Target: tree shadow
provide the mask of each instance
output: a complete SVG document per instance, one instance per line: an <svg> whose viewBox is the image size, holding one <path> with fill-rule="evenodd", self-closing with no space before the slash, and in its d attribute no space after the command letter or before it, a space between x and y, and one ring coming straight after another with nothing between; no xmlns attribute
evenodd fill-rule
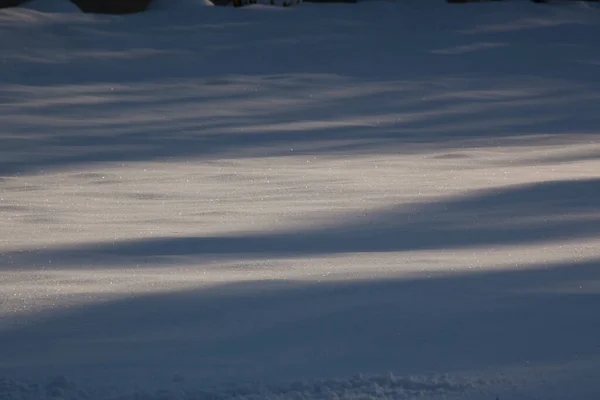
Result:
<svg viewBox="0 0 600 400"><path fill-rule="evenodd" d="M585 60L597 51L597 20L583 12L562 13L536 8L536 18L515 20L514 12L499 4L466 12L460 7L428 7L379 3L354 7L361 12L341 14L327 7L318 13L310 6L279 13L277 18L264 10L225 10L205 7L169 10L165 3L155 11L126 18L13 11L12 18L0 19L0 29L18 37L21 42L8 43L0 68L4 76L0 91L0 176L48 171L102 163L282 156L292 149L320 155L347 155L423 153L513 143L526 136L531 146L546 144L550 134L572 142L595 141L600 120L595 111L600 89L588 75L596 76L597 68ZM305 32L283 37L273 34L304 22L310 15L311 25ZM439 26L425 25L421 21L439 12L448 13ZM239 40L240 31L253 40ZM399 40L410 33L411 40Z"/></svg>
<svg viewBox="0 0 600 400"><path fill-rule="evenodd" d="M528 265L523 269L448 274L400 279L324 282L246 282L178 292L145 295L45 312L25 323L6 323L0 333L0 375L24 374L36 379L50 373L108 382L118 376L132 383L147 379L168 379L177 371L193 381L214 383L258 381L268 382L295 379L326 379L352 376L357 373L382 374L392 371L397 374L462 373L491 373L497 376L513 368L540 372L557 365L574 366L561 372L562 378L577 379L580 364L595 370L600 364L600 350L597 339L600 334L600 322L594 316L599 306L600 259L546 265Z"/></svg>
<svg viewBox="0 0 600 400"><path fill-rule="evenodd" d="M24 55L21 45L6 44L0 90L0 186L5 176L75 168L102 163L282 156L293 153L332 156L425 154L434 157L460 157L465 149L504 146L513 147L597 142L598 117L596 110L600 89L595 81L598 66L585 62L597 47L597 26L578 13L570 21L543 9L539 20L509 22L490 8L482 15L454 7L432 11L445 14L437 28L423 23L431 13L372 12L367 7L350 17L324 7L322 14L281 12L279 21L262 12L217 10L200 14L179 13L177 22L135 15L132 19L82 16L80 20L32 13L12 22L0 17L0 35L23 34L30 51ZM597 372L598 356L598 259L526 266L514 271L482 272L354 282L252 282L110 300L27 316L3 317L0 332L0 375L39 376L54 373L83 378L125 377L133 382L181 371L208 381L270 380L335 377L392 371L401 374L477 371L587 364ZM473 192L428 203L410 204L341 215L314 227L216 235L152 238L9 250L0 255L0 271L9 273L57 265L56 269L130 267L145 259L176 266L179 256L200 262L210 258L275 260L326 255L484 248L577 242L599 238L600 179L545 182ZM527 162L569 162L598 158L593 148L559 156L540 156ZM309 14L313 19L307 32L288 38L275 35L294 23L299 27ZM5 204L0 211L22 210L23 204ZM241 29L252 41L238 39ZM549 41L545 27L555 28Z"/></svg>
<svg viewBox="0 0 600 400"><path fill-rule="evenodd" d="M176 160L212 160L225 158L270 157L303 154L337 156L380 154L432 154L472 148L552 145L556 142L568 143L595 142L599 116L591 110L600 96L600 90L564 86L548 87L546 83L530 79L522 83L473 79L443 79L427 82L403 82L361 81L341 76L284 76L238 76L179 83L164 83L151 86L103 85L92 87L50 88L29 94L27 88L13 87L6 96L21 101L8 103L9 115L0 118L5 125L0 152L0 174L5 176L68 168L86 164ZM154 92L162 92L161 98L154 98ZM578 159L578 154L571 153L572 160Z"/></svg>

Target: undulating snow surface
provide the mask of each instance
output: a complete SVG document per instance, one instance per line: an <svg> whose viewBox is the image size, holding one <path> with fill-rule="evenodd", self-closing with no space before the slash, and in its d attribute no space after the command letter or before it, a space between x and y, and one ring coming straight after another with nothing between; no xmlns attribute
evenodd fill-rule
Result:
<svg viewBox="0 0 600 400"><path fill-rule="evenodd" d="M212 7L195 0L155 0L148 13L126 16L83 15L68 0L34 0L18 8L0 10L0 399L201 399L205 398L276 399L599 399L600 390L600 8L592 3L564 2L541 6L525 0L455 5L439 0L364 1L357 4L302 4L291 9L256 6L240 9Z"/></svg>

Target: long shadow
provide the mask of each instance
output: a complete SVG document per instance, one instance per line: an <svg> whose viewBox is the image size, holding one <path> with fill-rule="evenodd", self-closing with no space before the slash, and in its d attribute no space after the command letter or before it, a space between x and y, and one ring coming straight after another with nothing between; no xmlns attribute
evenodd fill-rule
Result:
<svg viewBox="0 0 600 400"><path fill-rule="evenodd" d="M284 13L272 30L263 29L274 18L251 12L232 14L221 10L195 15L180 14L177 26L155 18L127 20L99 17L80 21L40 18L30 29L0 23L0 35L27 34L31 52L7 45L0 68L0 176L79 167L90 163L160 160L178 158L202 160L281 155L298 146L306 153L332 155L428 153L485 146L522 145L521 135L529 136L528 145L546 144L559 136L564 143L597 140L598 67L591 60L597 52L597 25L578 14L567 20L544 8L530 21L496 16L496 8L470 14L463 8L443 8L442 29L424 23L411 12L370 13L365 7L357 15L340 17L336 11ZM193 379L225 381L344 377L358 373L412 373L480 371L586 364L598 372L600 325L597 318L599 259L554 265L531 265L522 270L355 282L257 282L107 301L39 314L28 320L4 315L0 327L0 375L43 376L49 373L96 379L123 377L133 382L185 371ZM342 217L340 222L314 228L215 236L169 237L13 251L0 254L0 272L36 268L50 260L61 268L127 266L146 258L177 256L268 259L362 252L398 252L551 243L595 239L600 235L600 178L575 181L544 182L473 193L428 204L411 204ZM274 36L308 17L313 18L305 33L290 39ZM559 162L596 158L594 152L570 156ZM240 40L240 29L253 41ZM400 25L411 34L397 34ZM497 74L495 80L481 74Z"/></svg>
<svg viewBox="0 0 600 400"><path fill-rule="evenodd" d="M159 260L163 257L189 256L234 259L260 258L268 259L368 252L397 252L419 250L439 250L567 242L600 238L600 179L586 179L577 181L555 181L513 186L466 194L460 197L447 199L430 204L410 204L383 210L366 211L363 215L345 215L330 224L313 228L288 230L284 227L273 231L219 236L165 237L139 239L116 242L79 244L72 246L13 250L0 254L0 270L19 270L31 268L55 268L78 267L82 265L103 268L115 263L119 265L137 264L142 260Z"/></svg>
<svg viewBox="0 0 600 400"><path fill-rule="evenodd" d="M12 93L24 97L21 102L7 105L11 114L0 118L5 121L0 150L0 174L6 176L27 172L45 172L88 164L161 160L210 160L226 158L263 157L305 154L329 156L427 154L493 146L529 146L597 142L599 118L593 109L600 96L600 90L546 87L544 83L530 85L525 88L507 87L502 80L492 83L480 80L419 82L358 81L338 76L322 77L308 85L302 77L291 75L280 77L246 77L228 78L224 84L215 86L203 80L191 89L167 84L155 90L169 92L181 91L180 95L156 100L143 87L132 89L116 88L122 94L113 94L108 87L89 88L70 97L63 92L56 100L53 92L35 98L18 90ZM598 157L598 153L572 154L568 161ZM259 93L248 96L246 85ZM96 97L95 102L85 104L84 98ZM201 96L194 94L196 90L208 92ZM322 93L313 98L312 91Z"/></svg>
<svg viewBox="0 0 600 400"><path fill-rule="evenodd" d="M572 12L568 18L550 8L536 9L535 19L516 18L514 12L498 4L469 13L452 6L431 10L380 3L356 7L360 12L341 15L332 9L299 8L276 19L268 12L232 13L204 8L191 14L182 11L169 13L168 7L129 19L82 16L78 19L29 15L30 24L0 22L0 30L22 37L23 43L6 49L0 71L4 77L0 85L0 176L40 172L106 162L128 162L174 159L210 160L215 158L280 156L297 147L311 154L340 155L421 152L461 149L471 146L502 145L528 135L531 146L546 144L550 134L575 142L597 140L596 128L600 122L595 109L600 93L596 80L585 77L598 74L591 58L596 54L598 22L590 15ZM282 38L273 34L295 24L301 26L310 17L311 25L305 32ZM448 13L440 27L419 23L431 13ZM240 29L252 41L239 40Z"/></svg>
<svg viewBox="0 0 600 400"><path fill-rule="evenodd" d="M531 265L519 270L352 282L256 282L221 285L211 288L139 296L45 312L28 321L8 320L0 331L0 375L42 377L49 373L109 383L112 378L133 383L150 379L159 382L170 379L177 371L193 382L235 382L348 377L357 373L380 374L392 371L397 374L460 373L490 373L496 377L515 367L524 374L534 371L541 374L556 365L572 367L561 372L562 378L576 382L583 365L593 374L600 366L600 321L596 316L600 301L600 259L552 265ZM597 380L591 391L600 392Z"/></svg>

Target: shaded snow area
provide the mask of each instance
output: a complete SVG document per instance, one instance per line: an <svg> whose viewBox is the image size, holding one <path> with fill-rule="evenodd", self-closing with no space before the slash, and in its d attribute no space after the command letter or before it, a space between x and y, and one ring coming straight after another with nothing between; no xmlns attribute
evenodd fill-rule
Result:
<svg viewBox="0 0 600 400"><path fill-rule="evenodd" d="M441 0L362 1L356 4L299 4L294 7L214 7L197 0L155 0L146 13L125 16L85 15L67 0L33 0L15 8L0 10L0 400L31 399L345 399L596 400L600 398L600 71L600 5L566 0L543 5L521 0L454 5Z"/></svg>
<svg viewBox="0 0 600 400"><path fill-rule="evenodd" d="M332 380L308 382L294 382L284 385L270 385L257 383L219 388L205 389L185 389L185 379L179 375L174 376L172 387L149 392L141 389L134 389L127 393L117 392L110 388L86 390L78 388L76 384L63 377L57 377L44 384L25 384L7 380L0 382L1 393L7 395L9 399L85 399L89 398L104 399L136 399L145 400L196 399L299 399L387 399L409 399L425 397L431 399L454 399L463 398L464 393L475 386L470 383L459 383L444 377L426 379L422 378L397 378L391 374L385 377L374 377L368 378L358 375L348 380Z"/></svg>

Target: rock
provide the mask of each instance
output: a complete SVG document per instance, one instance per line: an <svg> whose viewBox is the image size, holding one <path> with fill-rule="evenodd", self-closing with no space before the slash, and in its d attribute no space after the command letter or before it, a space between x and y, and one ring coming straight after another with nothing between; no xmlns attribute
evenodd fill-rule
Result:
<svg viewBox="0 0 600 400"><path fill-rule="evenodd" d="M14 7L20 5L20 4L25 2L29 0L0 0L0 8Z"/></svg>
<svg viewBox="0 0 600 400"><path fill-rule="evenodd" d="M304 2L319 3L355 3L358 1L356 0L303 0Z"/></svg>
<svg viewBox="0 0 600 400"><path fill-rule="evenodd" d="M117 14L127 14L141 12L145 10L151 2L153 0L69 0L79 7L83 12L88 13Z"/></svg>

